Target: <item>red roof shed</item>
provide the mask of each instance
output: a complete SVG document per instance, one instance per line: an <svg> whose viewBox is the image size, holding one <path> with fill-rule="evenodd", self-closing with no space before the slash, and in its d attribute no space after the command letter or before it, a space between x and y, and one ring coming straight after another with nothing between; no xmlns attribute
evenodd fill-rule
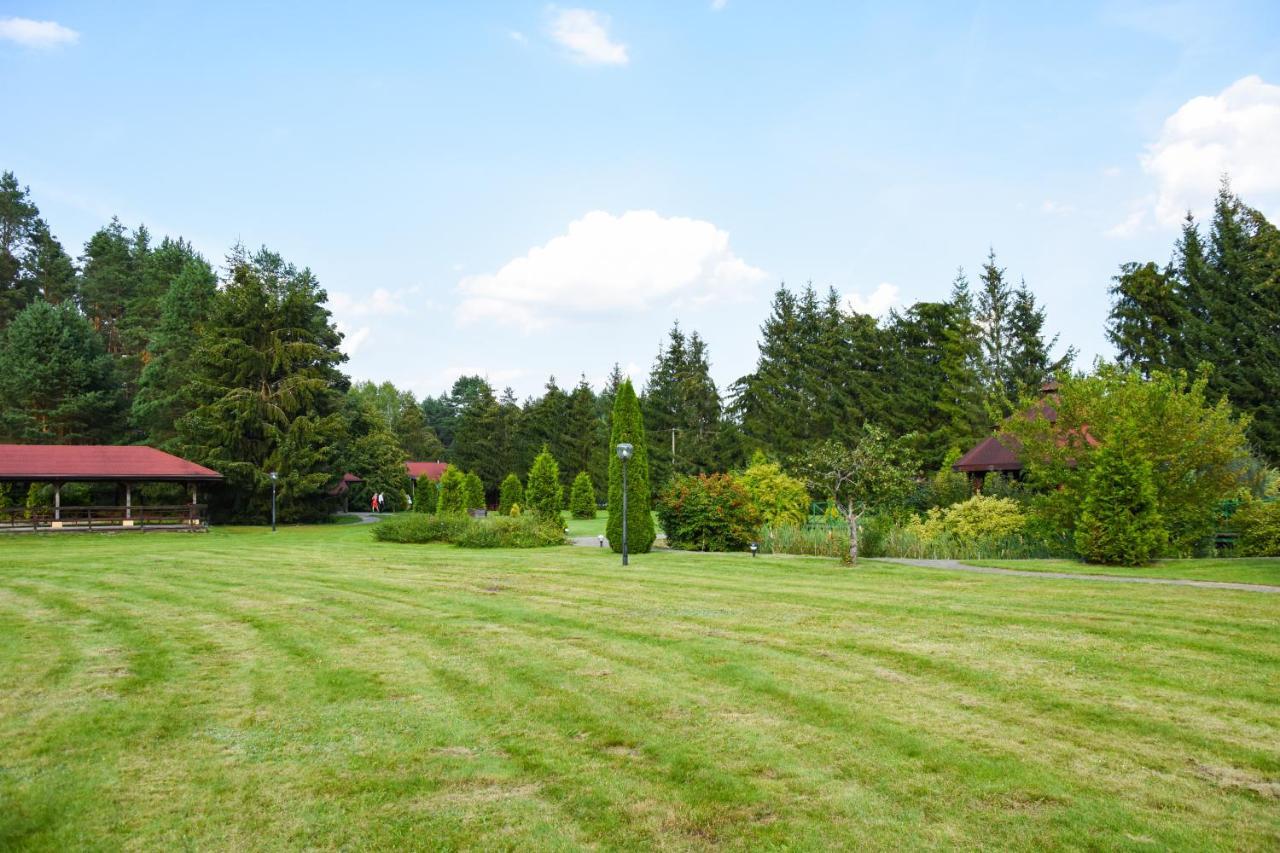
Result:
<svg viewBox="0 0 1280 853"><path fill-rule="evenodd" d="M165 452L145 446L63 445L32 445L0 444L0 481L79 482L83 481L150 482L166 481L191 483L220 481L224 478L218 472Z"/></svg>

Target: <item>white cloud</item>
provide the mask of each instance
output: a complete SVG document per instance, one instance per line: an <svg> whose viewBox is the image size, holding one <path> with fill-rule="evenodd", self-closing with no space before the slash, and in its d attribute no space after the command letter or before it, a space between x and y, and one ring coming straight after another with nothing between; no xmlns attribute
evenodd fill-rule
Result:
<svg viewBox="0 0 1280 853"><path fill-rule="evenodd" d="M876 287L869 297L864 297L859 293L852 293L847 296L847 301L851 309L859 313L873 316L879 318L888 314L891 309L901 306L900 293L900 287L884 281Z"/></svg>
<svg viewBox="0 0 1280 853"><path fill-rule="evenodd" d="M408 309L403 302L404 297L418 292L418 287L404 288L393 291L378 287L367 297L354 297L342 292L330 293L330 303L335 314L344 317L392 316L408 313Z"/></svg>
<svg viewBox="0 0 1280 853"><path fill-rule="evenodd" d="M1230 174L1233 188L1253 204L1264 205L1265 201L1256 197L1280 192L1280 86L1269 84L1256 75L1241 78L1217 95L1193 97L1165 121L1159 138L1141 158L1142 169L1155 178L1158 183L1154 214L1160 225L1178 225L1187 210L1202 211L1213 201L1221 175Z"/></svg>
<svg viewBox="0 0 1280 853"><path fill-rule="evenodd" d="M711 0L710 6L713 11L720 11L726 8L728 4L728 0Z"/></svg>
<svg viewBox="0 0 1280 853"><path fill-rule="evenodd" d="M1136 235L1146 223L1148 211L1145 207L1137 207L1125 219L1105 232L1106 236L1114 238L1127 238Z"/></svg>
<svg viewBox="0 0 1280 853"><path fill-rule="evenodd" d="M29 47L42 49L74 44L79 40L79 32L52 21L39 21L17 17L0 19L0 39L11 41Z"/></svg>
<svg viewBox="0 0 1280 853"><path fill-rule="evenodd" d="M664 217L649 209L616 215L596 210L569 224L567 232L511 260L495 273L464 277L457 286L463 297L456 313L460 322L493 321L530 330L547 326L559 319L611 316L624 312L641 312L658 305L699 305L713 299L736 299L765 278L765 273L742 260L729 249L729 233L706 221L679 217Z"/></svg>
<svg viewBox="0 0 1280 853"><path fill-rule="evenodd" d="M335 327L344 337L339 349L349 357L354 355L368 338L371 333L370 327L362 326L353 330L341 321L335 320Z"/></svg>
<svg viewBox="0 0 1280 853"><path fill-rule="evenodd" d="M1073 205L1057 202L1047 199L1042 202L1040 209L1044 213L1050 215L1065 215L1073 213L1076 209Z"/></svg>
<svg viewBox="0 0 1280 853"><path fill-rule="evenodd" d="M626 45L612 40L609 32L610 20L608 16L594 10L582 9L556 9L552 8L553 18L549 28L549 34L553 40L563 47L574 60L583 64L626 65L629 59Z"/></svg>

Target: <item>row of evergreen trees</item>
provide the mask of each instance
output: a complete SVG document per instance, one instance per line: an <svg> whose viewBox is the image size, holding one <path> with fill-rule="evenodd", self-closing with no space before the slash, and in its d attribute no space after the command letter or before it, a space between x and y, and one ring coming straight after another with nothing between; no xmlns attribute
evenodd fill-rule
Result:
<svg viewBox="0 0 1280 853"><path fill-rule="evenodd" d="M366 491L383 491L396 505L407 488L403 460L443 460L478 477L489 505L500 502L500 484L509 473L525 479L543 448L556 460L562 490L585 474L595 494L613 494L618 426L614 412L625 387L645 428L625 427L644 463L644 484L652 496L673 476L739 468L756 449L787 459L826 439L847 441L868 423L911 439L928 468L985 436L1049 375L1070 369L1073 350L1055 360L1043 313L1024 281L1015 287L991 252L973 287L961 270L946 301L917 303L880 321L852 310L832 291L778 289L762 329L756 368L725 390L715 386L708 347L698 334L673 326L660 346L642 393L636 393L616 365L599 393L584 378L568 389L549 379L542 394L521 401L478 376L462 376L447 393L421 400L389 383L349 383L325 293L313 274L264 249L253 253L237 245L218 271L181 239L154 240L142 226L130 233L116 219L92 236L75 262L65 252L13 174L0 175L0 439L28 442L148 443L222 470L230 485L216 497L222 518L259 518L266 511L272 470L278 471L284 518L314 518L328 509L327 492L344 470L360 474ZM1280 240L1274 227L1223 186L1207 236L1189 219L1168 266L1127 264L1116 281L1109 331L1122 361L1147 371L1213 364L1213 388L1253 417L1253 438L1264 457L1280 459Z"/></svg>
<svg viewBox="0 0 1280 853"><path fill-rule="evenodd" d="M1211 365L1209 388L1217 396L1225 395L1235 407L1251 416L1250 436L1259 454L1273 462L1280 460L1280 231L1258 211L1239 199L1225 179L1217 196L1207 235L1189 213L1169 261L1163 268L1152 262L1125 263L1114 282L1108 332L1120 362L1149 376L1154 371L1184 370L1193 374L1201 364Z"/></svg>

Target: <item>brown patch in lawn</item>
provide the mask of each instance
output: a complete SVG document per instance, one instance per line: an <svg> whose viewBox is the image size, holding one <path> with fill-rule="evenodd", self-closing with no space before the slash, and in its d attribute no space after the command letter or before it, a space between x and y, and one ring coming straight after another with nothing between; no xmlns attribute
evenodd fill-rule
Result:
<svg viewBox="0 0 1280 853"><path fill-rule="evenodd" d="M1197 763L1194 768L1195 775L1214 783L1220 788L1249 791L1265 799L1280 799L1280 780L1262 779L1242 769L1233 767L1216 767Z"/></svg>

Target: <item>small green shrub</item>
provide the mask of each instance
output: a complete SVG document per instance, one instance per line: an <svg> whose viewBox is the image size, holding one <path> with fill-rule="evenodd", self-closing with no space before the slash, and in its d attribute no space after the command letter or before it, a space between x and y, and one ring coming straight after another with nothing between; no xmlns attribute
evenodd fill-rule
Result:
<svg viewBox="0 0 1280 853"><path fill-rule="evenodd" d="M673 481L659 497L657 511L662 528L666 533L670 547L687 550L710 551L730 551L744 549L754 538L760 517L746 490L729 474L711 474L694 477L682 476Z"/></svg>
<svg viewBox="0 0 1280 853"><path fill-rule="evenodd" d="M593 484L590 475L585 471L581 471L575 478L572 485L569 508L573 518L578 519L594 519L597 513L596 498Z"/></svg>
<svg viewBox="0 0 1280 853"><path fill-rule="evenodd" d="M1232 524L1240 532L1236 545L1236 553L1241 556L1260 557L1280 556L1280 500L1249 501L1241 505L1232 518Z"/></svg>
<svg viewBox="0 0 1280 853"><path fill-rule="evenodd" d="M444 542L453 541L459 528L470 520L462 516L446 514L440 515L410 513L386 517L373 526L374 538L381 541L418 544L434 542Z"/></svg>
<svg viewBox="0 0 1280 853"><path fill-rule="evenodd" d="M563 528L556 522L552 522L533 516L509 517L496 516L483 519L468 519L469 523L460 528L452 542L462 548L529 548L562 545L565 541Z"/></svg>
<svg viewBox="0 0 1280 853"><path fill-rule="evenodd" d="M525 500L523 487L517 475L511 472L503 481L500 487L498 512L502 515L512 515L512 507L523 504Z"/></svg>
<svg viewBox="0 0 1280 853"><path fill-rule="evenodd" d="M1075 531L1076 547L1082 558L1089 562L1116 565L1140 565L1150 562L1168 541L1157 507L1157 496L1149 462L1140 458L1129 459L1119 445L1109 444L1094 453L1094 465L1087 482L1087 490Z"/></svg>
<svg viewBox="0 0 1280 853"><path fill-rule="evenodd" d="M469 548L529 548L564 544L563 530L557 525L540 520L532 516L510 517L495 516L479 519L457 514L429 515L413 513L387 517L372 528L375 540L411 544L443 542Z"/></svg>

